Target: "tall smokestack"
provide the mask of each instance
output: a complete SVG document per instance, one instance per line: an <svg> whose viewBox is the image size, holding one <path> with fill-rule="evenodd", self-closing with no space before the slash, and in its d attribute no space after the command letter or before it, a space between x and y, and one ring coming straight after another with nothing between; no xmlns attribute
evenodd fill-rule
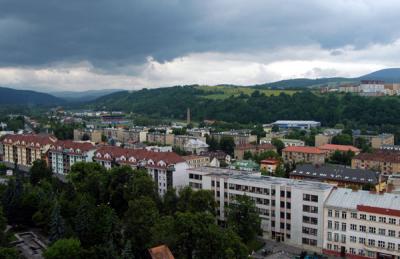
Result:
<svg viewBox="0 0 400 259"><path fill-rule="evenodd" d="M190 112L190 108L187 108L187 124L188 126L191 122Z"/></svg>

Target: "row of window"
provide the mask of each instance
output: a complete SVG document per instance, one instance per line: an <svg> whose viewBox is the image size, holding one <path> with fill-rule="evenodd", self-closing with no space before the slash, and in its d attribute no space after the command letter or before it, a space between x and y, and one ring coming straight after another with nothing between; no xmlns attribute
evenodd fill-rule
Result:
<svg viewBox="0 0 400 259"><path fill-rule="evenodd" d="M376 246L380 248L386 248L392 250L396 249L395 248L396 244L391 242L387 242L387 246L385 241L380 240L376 241L375 239L367 239L363 237L359 237L358 239L358 243L370 246ZM339 242L340 238L340 242L345 244L346 242L346 235L344 234L338 235L340 234L336 233L328 232L327 239L328 241ZM357 237L355 236L350 236L349 241L350 239L350 243L357 243ZM400 244L397 245L399 252L400 250Z"/></svg>
<svg viewBox="0 0 400 259"><path fill-rule="evenodd" d="M384 223L393 224L397 224L397 222L396 218L386 217L382 216L368 215L368 218L366 214L362 213L358 214L357 212L351 212L350 215L350 217L354 219L367 220L367 217L369 221ZM337 210L334 211L330 209L328 211L328 217L333 217L333 213L335 218L339 218L346 219L347 217L347 213L346 211L342 211L341 213Z"/></svg>
<svg viewBox="0 0 400 259"><path fill-rule="evenodd" d="M372 258L376 257L376 256L375 252L371 251L366 251L363 249L358 249L358 255L363 256L367 256ZM340 252L341 248L337 245L333 245L329 243L327 245L327 249L329 250L333 250L339 252ZM352 254L356 255L356 249L354 248L350 248L349 251L350 254Z"/></svg>
<svg viewBox="0 0 400 259"><path fill-rule="evenodd" d="M318 213L318 207L314 206L307 205L303 205L303 212L314 213Z"/></svg>
<svg viewBox="0 0 400 259"><path fill-rule="evenodd" d="M365 225L359 225L357 230L357 226L356 224L350 224L350 229L353 231L358 231L362 232L367 233L377 234L385 236L387 235L391 237L395 237L396 235L396 231L391 229L387 230L382 228L370 227L367 228ZM328 220L328 229L332 229L337 230L346 231L347 227L347 224L343 222L341 224L335 220L334 224L331 220ZM398 237L400 237L400 232L399 230Z"/></svg>

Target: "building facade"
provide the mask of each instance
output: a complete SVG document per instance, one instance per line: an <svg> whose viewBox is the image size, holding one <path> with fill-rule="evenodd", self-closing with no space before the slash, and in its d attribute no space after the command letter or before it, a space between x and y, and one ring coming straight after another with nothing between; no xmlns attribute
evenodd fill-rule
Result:
<svg viewBox="0 0 400 259"><path fill-rule="evenodd" d="M332 191L325 204L324 213L324 253L349 258L400 258L400 199L398 195L389 193L381 194L371 193L367 191L353 191L350 189L339 188Z"/></svg>
<svg viewBox="0 0 400 259"><path fill-rule="evenodd" d="M86 142L76 142L67 140L65 141L58 141L50 147L48 155L48 163L51 168L53 173L62 174L67 174L70 170L73 164L80 162L92 162L93 155L96 149L92 143Z"/></svg>
<svg viewBox="0 0 400 259"><path fill-rule="evenodd" d="M241 160L245 158L244 157L245 152L249 152L253 155L261 153L268 151L272 151L276 152L276 148L271 144L266 144L268 143L264 144L244 144L235 146L234 151L234 155L235 159Z"/></svg>
<svg viewBox="0 0 400 259"><path fill-rule="evenodd" d="M400 174L400 151L395 151L379 149L380 150L375 150L371 153L361 153L356 156L352 158L351 166L352 168L365 169L369 169L378 171L385 174Z"/></svg>
<svg viewBox="0 0 400 259"><path fill-rule="evenodd" d="M325 162L326 151L320 150L319 148L306 146L302 147L297 147L293 146L291 147L287 147L282 150L282 156L285 163L296 163L294 164L301 163L322 164L326 163Z"/></svg>
<svg viewBox="0 0 400 259"><path fill-rule="evenodd" d="M281 129L302 129L304 130L319 127L321 126L321 123L316 121L310 121L292 120L278 120L271 124L276 125Z"/></svg>
<svg viewBox="0 0 400 259"><path fill-rule="evenodd" d="M158 188L158 192L162 196L166 193L168 189L174 188L178 190L188 185L189 183L188 175L186 171L189 167L185 160L174 152L156 152L140 149L126 149L118 147L105 146L96 150L93 160L108 169L110 169L114 166L121 165L126 165L136 169L140 168L145 169L155 182Z"/></svg>

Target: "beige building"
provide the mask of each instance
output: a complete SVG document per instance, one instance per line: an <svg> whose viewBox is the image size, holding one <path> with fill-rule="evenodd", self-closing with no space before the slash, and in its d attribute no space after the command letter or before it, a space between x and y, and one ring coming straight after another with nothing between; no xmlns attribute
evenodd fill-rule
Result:
<svg viewBox="0 0 400 259"><path fill-rule="evenodd" d="M189 168L196 168L200 167L209 166L210 164L210 158L206 156L190 155L186 156L181 157L186 161L186 162L189 166Z"/></svg>
<svg viewBox="0 0 400 259"><path fill-rule="evenodd" d="M353 137L353 141L354 141L358 138L362 138L366 140L371 146L371 147L375 149L379 149L382 145L394 145L394 136L393 134L383 133L382 134L376 135L354 135Z"/></svg>
<svg viewBox="0 0 400 259"><path fill-rule="evenodd" d="M276 148L271 144L258 144L260 145L252 144L243 144L241 145L237 145L234 149L234 155L235 159L242 160L244 157L245 152L250 152L252 155L262 153L268 151L272 151L276 152Z"/></svg>
<svg viewBox="0 0 400 259"><path fill-rule="evenodd" d="M79 141L83 140L84 136L87 136L91 142L98 143L102 142L102 131L98 130L80 129L74 129L73 134L74 132L74 141Z"/></svg>
<svg viewBox="0 0 400 259"><path fill-rule="evenodd" d="M400 174L400 152L396 151L384 150L380 149L375 151L371 153L361 153L354 157L351 164L352 168L367 169L376 170L382 173L387 174Z"/></svg>
<svg viewBox="0 0 400 259"><path fill-rule="evenodd" d="M303 163L320 164L324 164L325 162L326 151L320 150L319 148L307 146L303 147L290 146L292 147L287 147L282 150L282 156L285 163Z"/></svg>
<svg viewBox="0 0 400 259"><path fill-rule="evenodd" d="M219 142L220 141L222 137L232 137L235 143L235 145L242 145L246 144L255 143L257 142L257 136L246 133L239 132L233 131L229 131L225 132L211 133L211 136Z"/></svg>
<svg viewBox="0 0 400 259"><path fill-rule="evenodd" d="M172 134L157 132L148 132L147 137L147 142L150 143L154 143L164 145L173 145L174 143L174 135Z"/></svg>
<svg viewBox="0 0 400 259"><path fill-rule="evenodd" d="M8 163L11 165L16 164L19 166L29 167L32 166L33 162L37 160L43 159L47 160L46 156L47 152L51 146L57 142L57 140L54 136L46 135L41 135L28 134L24 135L8 135L3 139L2 143L4 151L4 162Z"/></svg>

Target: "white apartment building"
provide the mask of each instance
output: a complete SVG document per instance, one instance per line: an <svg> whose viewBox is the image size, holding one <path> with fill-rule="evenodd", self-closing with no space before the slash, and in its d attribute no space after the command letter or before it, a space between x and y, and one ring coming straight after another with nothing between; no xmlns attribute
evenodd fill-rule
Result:
<svg viewBox="0 0 400 259"><path fill-rule="evenodd" d="M252 198L255 202L261 218L261 226L264 232L265 237L281 241L301 248L320 252L323 245L323 207L326 199L334 186L328 184L308 181L304 181L266 176L263 176L259 173L241 171L217 168L197 168L189 170L189 183L198 183L197 187L214 192L215 198L217 202L219 220L225 220L225 208L229 203L234 202L236 196L242 195L246 195Z"/></svg>
<svg viewBox="0 0 400 259"><path fill-rule="evenodd" d="M324 253L349 258L400 258L400 195L391 193L377 194L366 191L353 191L350 189L339 188L332 191L326 202L324 212Z"/></svg>

